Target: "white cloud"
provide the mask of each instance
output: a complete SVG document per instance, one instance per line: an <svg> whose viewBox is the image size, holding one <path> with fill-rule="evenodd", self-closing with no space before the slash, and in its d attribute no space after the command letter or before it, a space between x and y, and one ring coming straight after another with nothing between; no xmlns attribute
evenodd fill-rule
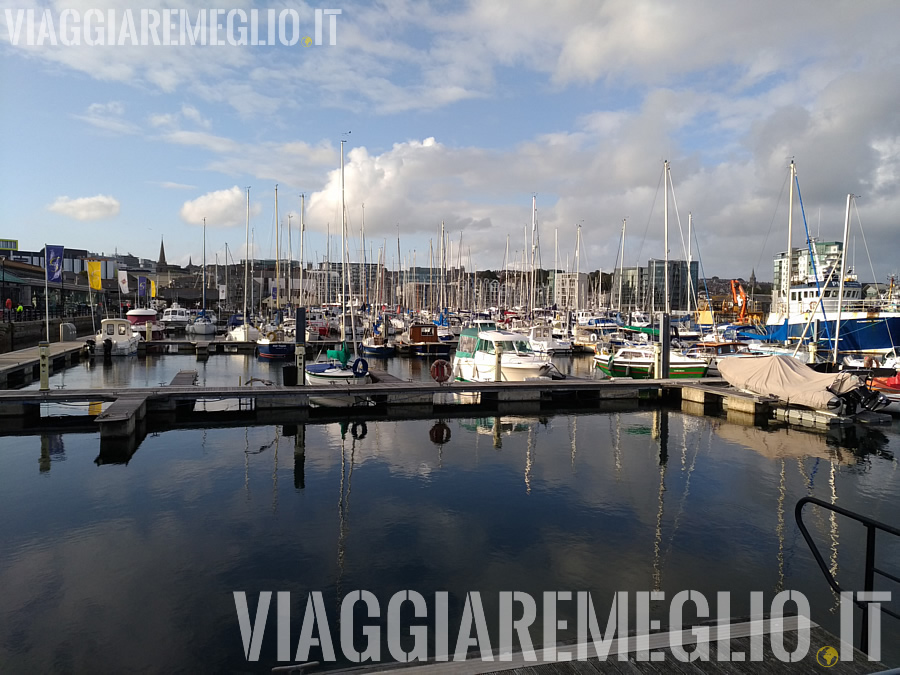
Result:
<svg viewBox="0 0 900 675"><path fill-rule="evenodd" d="M92 103L82 115L74 115L74 117L102 130L118 134L137 134L141 129L124 118L125 105L118 101L113 101L106 103Z"/></svg>
<svg viewBox="0 0 900 675"><path fill-rule="evenodd" d="M195 185L185 184L169 181L162 181L160 182L153 183L166 189L176 189L180 190L193 189L197 189Z"/></svg>
<svg viewBox="0 0 900 675"><path fill-rule="evenodd" d="M110 218L116 216L120 209L120 203L113 196L97 195L98 196L72 199L66 196L59 197L46 208L51 211L82 221L89 221Z"/></svg>
<svg viewBox="0 0 900 675"><path fill-rule="evenodd" d="M226 227L246 223L246 191L236 186L229 189L211 192L184 203L180 211L180 216L184 222L197 225L203 223L204 217L208 227ZM258 203L251 206L251 215L258 213L260 209Z"/></svg>

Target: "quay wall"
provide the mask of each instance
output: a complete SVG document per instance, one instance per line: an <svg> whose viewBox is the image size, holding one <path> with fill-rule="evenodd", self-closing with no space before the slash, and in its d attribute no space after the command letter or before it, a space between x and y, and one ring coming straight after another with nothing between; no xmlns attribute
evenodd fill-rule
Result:
<svg viewBox="0 0 900 675"><path fill-rule="evenodd" d="M36 346L46 337L45 321L16 321L0 323L0 354ZM90 316L50 319L50 342L58 342L60 337L59 324L64 323L71 323L75 325L77 337L87 337L94 333Z"/></svg>

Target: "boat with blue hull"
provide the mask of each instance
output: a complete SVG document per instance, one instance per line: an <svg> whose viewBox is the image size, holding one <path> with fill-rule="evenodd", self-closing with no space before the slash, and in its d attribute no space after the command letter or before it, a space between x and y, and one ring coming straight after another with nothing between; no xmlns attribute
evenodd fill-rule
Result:
<svg viewBox="0 0 900 675"><path fill-rule="evenodd" d="M289 359L293 359L295 354L295 342L285 340L284 333L282 330L268 331L265 337L260 337L257 341L257 356L262 359L278 360Z"/></svg>

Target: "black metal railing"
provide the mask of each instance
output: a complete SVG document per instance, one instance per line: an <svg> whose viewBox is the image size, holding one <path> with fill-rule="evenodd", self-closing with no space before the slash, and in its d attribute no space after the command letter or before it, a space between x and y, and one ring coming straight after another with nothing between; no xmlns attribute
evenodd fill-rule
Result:
<svg viewBox="0 0 900 675"><path fill-rule="evenodd" d="M795 508L795 517L798 526L818 565L832 589L838 593L852 592L839 585L826 564L802 518L802 512L805 504L811 504L847 517L864 525L866 529L866 551L864 573L864 587L862 591L868 593L874 591L874 581L877 574L900 585L900 578L875 566L875 556L876 534L878 530L900 538L900 529L891 526L873 519L813 497L805 497L799 500ZM853 602L863 610L860 640L860 650L867 653L869 621L868 601L857 599L857 594L853 592ZM900 615L882 604L880 608L882 612L899 620Z"/></svg>

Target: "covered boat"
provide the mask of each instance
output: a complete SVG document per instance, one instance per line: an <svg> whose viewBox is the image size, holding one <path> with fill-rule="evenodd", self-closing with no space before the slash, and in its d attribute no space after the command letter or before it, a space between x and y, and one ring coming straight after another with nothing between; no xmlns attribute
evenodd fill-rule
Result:
<svg viewBox="0 0 900 675"><path fill-rule="evenodd" d="M860 378L848 372L830 373L818 373L796 359L782 355L766 355L747 358L730 358L721 360L718 365L722 377L734 387L765 396L772 396L785 403L841 415L852 415L863 409L874 411L883 408L889 403L885 397L870 390Z"/></svg>

